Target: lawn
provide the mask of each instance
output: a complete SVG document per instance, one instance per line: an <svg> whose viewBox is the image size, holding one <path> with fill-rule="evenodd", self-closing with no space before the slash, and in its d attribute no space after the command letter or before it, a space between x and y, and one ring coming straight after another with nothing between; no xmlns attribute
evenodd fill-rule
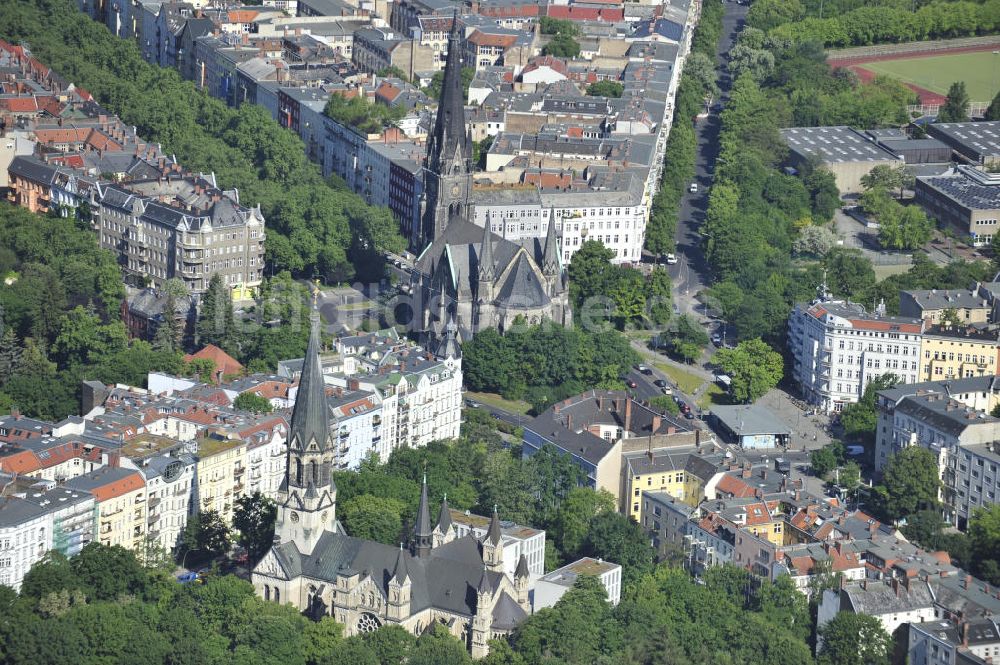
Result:
<svg viewBox="0 0 1000 665"><path fill-rule="evenodd" d="M519 400L508 400L494 393L483 393L470 391L466 391L465 398L474 400L490 406L504 410L513 413L527 414L531 407L527 402Z"/></svg>
<svg viewBox="0 0 1000 665"><path fill-rule="evenodd" d="M990 51L975 52L926 57L906 58L863 63L859 66L877 74L884 74L940 94L947 94L950 84L957 80L964 80L971 102L989 102L994 96L1000 83L1000 55L995 55Z"/></svg>
<svg viewBox="0 0 1000 665"><path fill-rule="evenodd" d="M680 391L688 395L693 394L706 381L697 375L672 365L664 363L656 363L655 366L662 371L676 384Z"/></svg>

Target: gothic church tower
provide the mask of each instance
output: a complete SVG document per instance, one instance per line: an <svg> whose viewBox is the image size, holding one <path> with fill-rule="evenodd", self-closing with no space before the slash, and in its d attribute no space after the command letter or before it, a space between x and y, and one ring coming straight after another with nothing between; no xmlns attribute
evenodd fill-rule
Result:
<svg viewBox="0 0 1000 665"><path fill-rule="evenodd" d="M323 376L319 357L320 333L319 313L314 309L311 314L311 332L305 356L290 427L286 476L277 495L278 511L274 537L279 542L294 542L299 552L306 555L310 554L324 531L336 531L336 486L332 477L335 461L335 443L329 432L328 407Z"/></svg>
<svg viewBox="0 0 1000 665"><path fill-rule="evenodd" d="M428 141L428 150L423 172L424 189L421 207L422 245L426 246L440 236L451 220L460 217L471 220L472 166L472 153L471 138L466 126L464 107L464 89L462 83L461 35L456 11L449 37L448 52L434 130Z"/></svg>

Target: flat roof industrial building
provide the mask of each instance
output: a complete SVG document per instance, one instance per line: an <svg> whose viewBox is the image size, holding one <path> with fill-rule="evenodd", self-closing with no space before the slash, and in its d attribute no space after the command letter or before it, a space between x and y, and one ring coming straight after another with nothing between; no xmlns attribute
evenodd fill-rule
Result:
<svg viewBox="0 0 1000 665"><path fill-rule="evenodd" d="M970 236L974 245L980 246L989 244L997 231L1000 218L1000 174L985 172L962 164L947 175L932 177L917 178L914 186L916 202L923 206L935 217L941 221L953 225Z"/></svg>
<svg viewBox="0 0 1000 665"><path fill-rule="evenodd" d="M856 194L862 191L860 179L876 166L882 164L893 166L905 164L903 159L878 144L873 138L846 126L804 127L780 129L782 137L790 149L792 161L798 165L816 160L833 173L841 194Z"/></svg>
<svg viewBox="0 0 1000 665"><path fill-rule="evenodd" d="M964 159L973 164L984 165L1000 163L1000 121L988 121L984 122L970 122L929 124L926 128L929 135L940 140L948 145Z"/></svg>

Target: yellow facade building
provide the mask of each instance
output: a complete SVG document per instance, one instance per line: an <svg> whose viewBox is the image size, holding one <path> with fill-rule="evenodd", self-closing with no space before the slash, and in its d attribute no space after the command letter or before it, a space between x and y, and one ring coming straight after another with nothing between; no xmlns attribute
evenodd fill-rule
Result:
<svg viewBox="0 0 1000 665"><path fill-rule="evenodd" d="M974 328L943 326L930 326L924 331L921 343L921 354L920 379L926 381L934 381L979 376L996 375L998 366L998 332Z"/></svg>
<svg viewBox="0 0 1000 665"><path fill-rule="evenodd" d="M144 479L140 473L133 469L106 466L67 481L64 486L69 489L91 492L95 500L95 540L103 545L112 546L117 545L139 552L145 539L147 516Z"/></svg>
<svg viewBox="0 0 1000 665"><path fill-rule="evenodd" d="M212 510L217 512L227 525L232 523L236 499L244 495L246 491L246 476L248 464L247 443L241 439L223 439L207 437L198 440L197 485L198 511Z"/></svg>
<svg viewBox="0 0 1000 665"><path fill-rule="evenodd" d="M642 525L642 492L664 492L690 506L695 507L706 497L706 489L721 472L713 461L690 450L676 451L663 450L625 455L623 463L623 473L622 512Z"/></svg>

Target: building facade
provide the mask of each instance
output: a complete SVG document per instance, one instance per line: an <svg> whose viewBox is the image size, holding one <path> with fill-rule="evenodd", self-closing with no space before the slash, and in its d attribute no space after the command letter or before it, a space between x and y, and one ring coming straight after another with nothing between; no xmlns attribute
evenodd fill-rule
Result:
<svg viewBox="0 0 1000 665"><path fill-rule="evenodd" d="M793 360L793 377L799 385L806 400L826 412L839 412L845 405L859 401L867 384L875 378L891 372L906 384L916 382L920 373L923 322L916 319L886 316L879 309L870 315L861 305L823 298L808 305L796 305L789 319L789 346Z"/></svg>

